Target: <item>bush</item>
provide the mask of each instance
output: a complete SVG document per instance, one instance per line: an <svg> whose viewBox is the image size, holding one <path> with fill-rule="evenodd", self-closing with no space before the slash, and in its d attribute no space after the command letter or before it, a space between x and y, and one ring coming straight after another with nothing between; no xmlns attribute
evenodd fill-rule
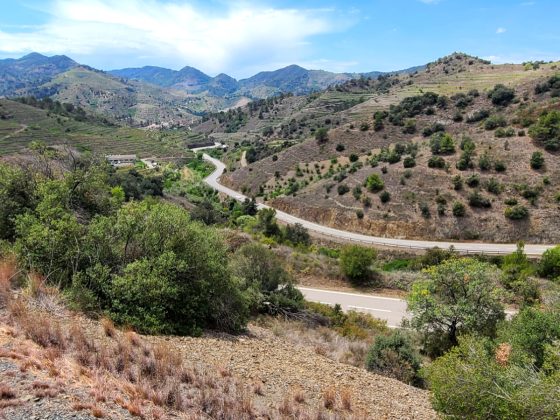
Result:
<svg viewBox="0 0 560 420"><path fill-rule="evenodd" d="M328 142L329 138L328 133L328 129L324 128L319 128L315 133L315 138L318 144L323 144L327 142Z"/></svg>
<svg viewBox="0 0 560 420"><path fill-rule="evenodd" d="M514 220L519 220L526 219L529 215L529 211L525 206L521 205L518 204L511 207L507 207L504 211L504 215L509 219Z"/></svg>
<svg viewBox="0 0 560 420"><path fill-rule="evenodd" d="M545 251L542 257L539 266L539 272L542 276L553 279L560 280L560 245Z"/></svg>
<svg viewBox="0 0 560 420"><path fill-rule="evenodd" d="M491 207L491 203L489 199L488 198L483 196L477 191L475 191L469 195L469 205L472 207L483 208L487 208Z"/></svg>
<svg viewBox="0 0 560 420"><path fill-rule="evenodd" d="M300 292L294 289L291 276L286 272L279 258L270 250L259 244L251 243L237 249L232 261L232 269L236 276L244 281L242 287L248 297L249 307L252 313L266 313L275 314L281 312L295 312L303 307L303 297Z"/></svg>
<svg viewBox="0 0 560 420"><path fill-rule="evenodd" d="M480 178L478 174L474 174L470 176L465 181L468 186L472 188L478 187L480 183Z"/></svg>
<svg viewBox="0 0 560 420"><path fill-rule="evenodd" d="M559 374L546 376L539 372L524 358L519 359L514 357L518 349L505 341L497 345L488 340L474 337L463 337L458 346L426 368L427 381L432 392L434 408L445 417L479 419L513 419L556 418L560 408L560 401L555 390L560 386Z"/></svg>
<svg viewBox="0 0 560 420"><path fill-rule="evenodd" d="M337 144L336 149L337 152L341 152L345 150L345 146L342 144Z"/></svg>
<svg viewBox="0 0 560 420"><path fill-rule="evenodd" d="M372 265L376 257L376 251L371 248L367 248L356 245L343 247L340 254L340 265L342 273L353 283L357 285L363 285L368 283L371 281L373 272Z"/></svg>
<svg viewBox="0 0 560 420"><path fill-rule="evenodd" d="M505 163L502 161L496 161L494 164L494 168L496 172L503 172L507 169Z"/></svg>
<svg viewBox="0 0 560 420"><path fill-rule="evenodd" d="M486 110L482 109L475 112L468 116L466 120L467 123L473 123L481 121L487 118L490 114L488 110Z"/></svg>
<svg viewBox="0 0 560 420"><path fill-rule="evenodd" d="M378 174L374 173L374 174L369 175L366 180L364 186L371 192L377 192L381 191L384 187L384 183L380 176Z"/></svg>
<svg viewBox="0 0 560 420"><path fill-rule="evenodd" d="M560 111L552 110L540 116L536 124L533 125L529 130L529 135L536 141L544 145L546 150L555 151L560 150Z"/></svg>
<svg viewBox="0 0 560 420"><path fill-rule="evenodd" d="M454 189L454 190L458 191L462 189L463 187L463 181L460 175L457 175L452 178L452 182Z"/></svg>
<svg viewBox="0 0 560 420"><path fill-rule="evenodd" d="M428 167L430 168L434 168L441 169L445 168L446 164L445 160L440 156L431 156L429 160L428 161Z"/></svg>
<svg viewBox="0 0 560 420"><path fill-rule="evenodd" d="M515 134L515 130L511 127L507 127L509 128L498 128L495 132L495 136L498 138L513 137Z"/></svg>
<svg viewBox="0 0 560 420"><path fill-rule="evenodd" d="M485 171L489 170L491 167L492 163L488 153L485 152L479 159L479 166L480 170Z"/></svg>
<svg viewBox="0 0 560 420"><path fill-rule="evenodd" d="M512 102L515 97L515 91L511 88L506 87L502 84L497 84L488 94L488 96L491 100L494 105L503 106L507 106Z"/></svg>
<svg viewBox="0 0 560 420"><path fill-rule="evenodd" d="M359 160L359 156L355 154L351 154L349 157L350 162L357 162Z"/></svg>
<svg viewBox="0 0 560 420"><path fill-rule="evenodd" d="M487 191L493 194L499 195L502 191L502 185L495 179L497 178L490 178L486 183L486 187Z"/></svg>
<svg viewBox="0 0 560 420"><path fill-rule="evenodd" d="M381 335L376 338L368 353L366 361L366 369L375 373L385 376L393 378L411 385L421 385L421 380L419 376L420 362L420 358L413 346L412 341L409 336L397 329L388 336Z"/></svg>
<svg viewBox="0 0 560 420"><path fill-rule="evenodd" d="M403 162L403 167L406 168L411 168L416 166L416 162L414 158L411 156L406 156Z"/></svg>
<svg viewBox="0 0 560 420"><path fill-rule="evenodd" d="M433 135L430 141L431 150L434 155L443 154L450 154L455 153L455 143L452 137L447 133L440 132Z"/></svg>
<svg viewBox="0 0 560 420"><path fill-rule="evenodd" d="M453 204L452 209L452 214L456 217L464 217L466 213L466 208L464 204L463 203L459 201L455 201Z"/></svg>
<svg viewBox="0 0 560 420"><path fill-rule="evenodd" d="M484 123L484 128L487 130L493 130L499 127L505 127L507 124L507 122L503 116L499 115L494 115L487 118Z"/></svg>
<svg viewBox="0 0 560 420"><path fill-rule="evenodd" d="M345 184L341 184L337 186L337 191L339 195L344 195L350 191L350 188Z"/></svg>
<svg viewBox="0 0 560 420"><path fill-rule="evenodd" d="M297 224L287 226L285 232L285 239L295 245L302 245L307 246L311 244L311 239L308 230L304 226L299 223L295 223Z"/></svg>
<svg viewBox="0 0 560 420"><path fill-rule="evenodd" d="M383 191L380 195L380 199L382 203L386 203L390 201L391 196L389 192L387 191Z"/></svg>
<svg viewBox="0 0 560 420"><path fill-rule="evenodd" d="M515 252L504 257L501 266L502 275L501 276L501 282L505 288L513 293L513 300L517 303L524 305L532 305L538 302L540 297L538 282L531 277L534 271L533 266L528 259L524 251L524 243L519 243Z"/></svg>
<svg viewBox="0 0 560 420"><path fill-rule="evenodd" d="M532 154L530 161L530 165L532 169L537 170L541 169L544 165L545 162L544 157L542 152L538 151L537 151Z"/></svg>

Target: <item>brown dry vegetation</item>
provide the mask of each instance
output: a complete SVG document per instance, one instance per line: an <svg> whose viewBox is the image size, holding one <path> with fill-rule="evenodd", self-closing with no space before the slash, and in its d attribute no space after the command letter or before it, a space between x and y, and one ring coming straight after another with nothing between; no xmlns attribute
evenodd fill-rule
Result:
<svg viewBox="0 0 560 420"><path fill-rule="evenodd" d="M31 394L56 413L86 412L97 418L166 418L170 416L191 418L255 419L259 418L340 419L381 417L388 418L434 418L425 392L366 372L362 369L347 371L344 366L325 361L311 350L288 345L265 330L251 326L251 333L243 338L224 335L198 338L177 338L143 337L131 331L119 331L107 320L100 322L88 320L65 309L54 289L47 288L36 278L26 290L12 294L8 282L16 266L5 264L0 277L0 284L6 285L5 308L0 311L0 362L14 367L0 388L0 402L6 416L22 415L33 409L33 401L18 396ZM398 401L382 401L389 390L399 396Z"/></svg>

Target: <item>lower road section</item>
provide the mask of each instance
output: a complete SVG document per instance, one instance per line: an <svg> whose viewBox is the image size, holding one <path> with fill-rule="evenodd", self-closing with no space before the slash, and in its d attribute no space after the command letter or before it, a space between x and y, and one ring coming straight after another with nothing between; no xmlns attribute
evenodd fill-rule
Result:
<svg viewBox="0 0 560 420"><path fill-rule="evenodd" d="M354 293L317 289L304 287L298 287L304 296L306 300L331 305L339 304L344 311L354 310L368 313L377 318L387 321L388 326L392 328L400 327L401 321L407 317L407 302L401 299Z"/></svg>
<svg viewBox="0 0 560 420"><path fill-rule="evenodd" d="M500 255L509 254L515 251L517 244L505 244L474 242L455 242L445 241L411 240L370 236L333 228L308 221L278 210L276 210L276 219L289 224L301 224L310 231L337 239L342 241L405 249L418 249L423 250L436 247L445 248L454 247L460 254L485 254ZM217 169L204 180L210 187L235 199L242 201L248 197L221 184L219 180L225 169L225 165L219 160L204 153L203 158L214 165ZM539 256L554 245L547 245L525 244L525 252L530 256ZM262 204L258 204L259 209L271 207Z"/></svg>

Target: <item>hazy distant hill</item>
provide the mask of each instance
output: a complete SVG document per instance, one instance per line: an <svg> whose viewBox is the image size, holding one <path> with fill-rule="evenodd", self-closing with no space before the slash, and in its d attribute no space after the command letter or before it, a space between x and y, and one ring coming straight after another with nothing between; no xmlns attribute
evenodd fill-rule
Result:
<svg viewBox="0 0 560 420"><path fill-rule="evenodd" d="M57 56L49 57L36 53L31 53L19 59L8 59L0 60L0 96L12 95L14 91L21 89L26 89L38 86L49 81L55 76L79 65L67 56Z"/></svg>

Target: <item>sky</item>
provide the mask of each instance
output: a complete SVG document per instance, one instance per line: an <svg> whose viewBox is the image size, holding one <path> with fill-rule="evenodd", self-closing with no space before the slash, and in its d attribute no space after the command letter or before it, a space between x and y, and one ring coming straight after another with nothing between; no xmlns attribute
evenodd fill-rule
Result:
<svg viewBox="0 0 560 420"><path fill-rule="evenodd" d="M294 63L307 68L344 72L393 71L427 63L457 50L491 60L496 63L560 59L560 0L317 0L256 1L248 0L48 0L3 0L0 15L0 58L16 58L33 51L48 55L65 54L81 63L104 70L152 65L178 69L188 65L199 69L212 76L223 72L237 78L248 77L260 71L277 69Z"/></svg>

